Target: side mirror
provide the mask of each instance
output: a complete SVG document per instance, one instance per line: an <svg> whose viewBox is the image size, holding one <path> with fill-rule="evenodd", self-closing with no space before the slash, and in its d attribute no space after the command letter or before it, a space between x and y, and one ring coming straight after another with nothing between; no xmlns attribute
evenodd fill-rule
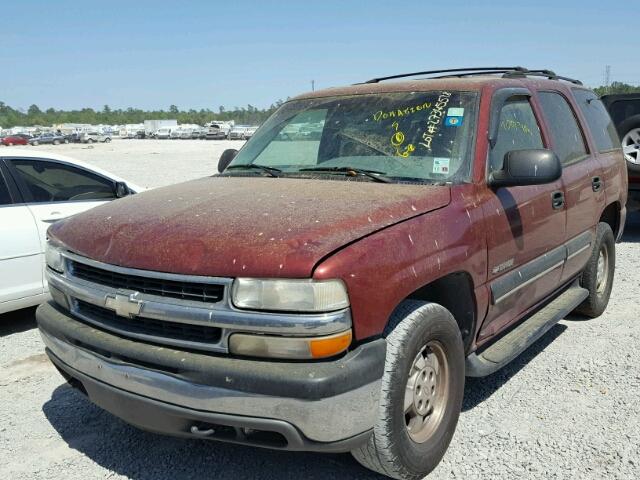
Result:
<svg viewBox="0 0 640 480"><path fill-rule="evenodd" d="M233 149L227 149L221 154L218 164L218 173L222 173L236 156L239 150Z"/></svg>
<svg viewBox="0 0 640 480"><path fill-rule="evenodd" d="M489 182L492 187L502 187L517 186L538 185L551 183L559 179L562 173L562 167L558 157L554 152L544 149L531 149L529 150L522 150L510 151L505 154L503 168L501 171L492 173Z"/></svg>
<svg viewBox="0 0 640 480"><path fill-rule="evenodd" d="M119 181L115 183L115 190L117 199L118 198L122 198L129 195L130 191L128 187L125 182Z"/></svg>

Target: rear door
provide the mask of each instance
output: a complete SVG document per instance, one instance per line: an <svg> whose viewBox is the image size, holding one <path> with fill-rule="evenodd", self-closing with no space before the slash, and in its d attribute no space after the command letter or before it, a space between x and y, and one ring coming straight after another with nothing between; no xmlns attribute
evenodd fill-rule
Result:
<svg viewBox="0 0 640 480"><path fill-rule="evenodd" d="M575 110L565 95L557 91L540 91L537 96L549 132L551 148L558 156L563 166L563 180L567 213L566 235L567 251L567 259L561 281L569 280L581 271L589 258L597 221L604 206L604 180L595 152L590 151L585 133L580 124Z"/></svg>
<svg viewBox="0 0 640 480"><path fill-rule="evenodd" d="M41 264L42 250L34 217L19 195L0 159L0 305L0 313L13 309L9 307L10 303L34 297L43 293L43 280Z"/></svg>
<svg viewBox="0 0 640 480"><path fill-rule="evenodd" d="M592 147L597 157L600 168L604 194L604 206L616 201L622 202L621 208L625 206L627 195L626 186L627 168L632 172L640 167L633 163L625 162L622 149L615 126L605 107L591 90L574 88L573 92L576 103L584 118L584 122L589 126L588 130Z"/></svg>
<svg viewBox="0 0 640 480"><path fill-rule="evenodd" d="M114 181L82 168L65 163L46 159L26 158L14 158L7 161L13 176L27 204L29 210L35 219L42 252L45 248L47 228L53 223L62 219L82 212L116 198L116 187ZM42 260L41 269L45 269L45 264Z"/></svg>
<svg viewBox="0 0 640 480"><path fill-rule="evenodd" d="M491 300L486 320L480 332L480 339L493 335L520 317L523 313L552 292L558 285L564 260L563 242L565 237L566 212L563 203L564 194L561 180L545 185L506 187L488 190L488 197L483 203L483 211L487 228L488 272ZM528 93L511 97L500 107L492 107L492 117L497 119L497 137L488 157L488 174L502 169L505 153L515 150L547 148L548 143L540 128L539 115Z"/></svg>

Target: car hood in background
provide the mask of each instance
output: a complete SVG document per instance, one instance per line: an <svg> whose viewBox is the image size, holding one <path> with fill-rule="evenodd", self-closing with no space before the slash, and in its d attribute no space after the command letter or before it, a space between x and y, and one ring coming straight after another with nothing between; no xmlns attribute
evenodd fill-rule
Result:
<svg viewBox="0 0 640 480"><path fill-rule="evenodd" d="M53 225L48 233L75 253L106 263L133 268L184 274L233 277L246 276L309 277L320 260L343 246L383 228L448 204L450 200L450 188L445 186L387 184L357 181L293 179L289 178L211 177L148 191L103 205Z"/></svg>

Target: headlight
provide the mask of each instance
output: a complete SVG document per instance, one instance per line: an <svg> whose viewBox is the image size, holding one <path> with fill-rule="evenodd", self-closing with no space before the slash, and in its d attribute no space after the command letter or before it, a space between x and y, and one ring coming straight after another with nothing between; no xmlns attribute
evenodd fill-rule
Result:
<svg viewBox="0 0 640 480"><path fill-rule="evenodd" d="M281 337L266 335L260 335L240 333L232 334L229 339L229 351L233 354L257 357L261 357L289 359L318 359L334 356L345 351L351 343L352 337L351 329L337 334L319 337Z"/></svg>
<svg viewBox="0 0 640 480"><path fill-rule="evenodd" d="M64 273L64 260L61 254L61 249L53 243L48 238L45 253L45 258L47 266L53 270L59 273Z"/></svg>
<svg viewBox="0 0 640 480"><path fill-rule="evenodd" d="M232 300L234 305L239 308L259 310L307 312L325 312L337 310L348 307L349 303L346 287L341 280L285 279L261 279L239 278L234 281L232 292Z"/></svg>

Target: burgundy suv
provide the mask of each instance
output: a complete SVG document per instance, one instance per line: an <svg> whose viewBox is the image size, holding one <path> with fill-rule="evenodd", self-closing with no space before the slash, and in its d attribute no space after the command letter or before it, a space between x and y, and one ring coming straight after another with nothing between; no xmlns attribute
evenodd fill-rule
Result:
<svg viewBox="0 0 640 480"><path fill-rule="evenodd" d="M53 300L39 307L36 315L49 357L65 378L101 407L141 428L184 437L220 440L280 449L338 452L351 451L360 464L391 477L417 479L432 471L444 454L455 430L463 397L465 376L487 376L508 363L573 310L594 318L607 307L615 270L615 240L620 238L625 220L627 173L617 134L595 94L578 82L542 69L490 68L418 73L426 79L388 82L405 74L302 95L283 104L239 151L226 151L220 159L220 175L129 196L57 223L48 230L47 273Z"/></svg>

